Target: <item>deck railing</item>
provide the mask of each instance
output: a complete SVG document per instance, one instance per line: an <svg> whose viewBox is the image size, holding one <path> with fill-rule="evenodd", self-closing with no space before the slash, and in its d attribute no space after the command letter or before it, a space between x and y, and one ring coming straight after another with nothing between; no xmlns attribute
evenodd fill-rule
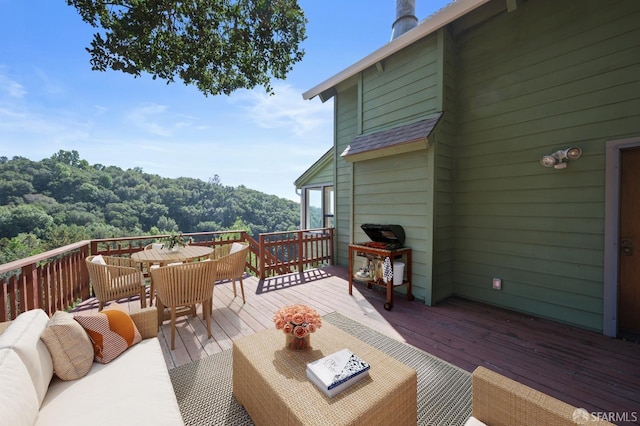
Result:
<svg viewBox="0 0 640 426"><path fill-rule="evenodd" d="M84 258L90 255L101 254L113 256L128 256L143 249L145 245L158 240L164 236L143 236L88 240L82 241L12 262L0 266L0 322L14 319L22 312L40 307L50 315L57 310L64 310L91 296L91 288ZM269 277L303 270L326 264L333 264L333 228L261 234L258 242L244 231L231 231L192 233L184 235L193 239L193 245L213 247L234 242L248 242L250 246L250 254L247 259L246 270L262 279Z"/></svg>
<svg viewBox="0 0 640 426"><path fill-rule="evenodd" d="M333 228L322 228L320 229L289 231L264 234L259 235L259 261L260 270L259 277L264 278L270 276L275 276L293 272L300 272L310 268L315 268L324 264L333 264Z"/></svg>

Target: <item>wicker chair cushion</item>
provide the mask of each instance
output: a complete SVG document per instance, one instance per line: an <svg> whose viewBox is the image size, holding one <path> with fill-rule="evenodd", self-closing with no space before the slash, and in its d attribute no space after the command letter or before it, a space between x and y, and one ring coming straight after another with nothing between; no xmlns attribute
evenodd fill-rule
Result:
<svg viewBox="0 0 640 426"><path fill-rule="evenodd" d="M75 318L83 327L87 332L93 344L94 350L95 361L105 364L108 363L117 357L130 347L138 343L142 340L141 336L137 328L128 313L116 308L117 309L106 309L99 313L88 315L76 315Z"/></svg>
<svg viewBox="0 0 640 426"><path fill-rule="evenodd" d="M72 314L62 311L56 311L49 321L47 326L41 336L51 355L53 362L54 373L62 380L76 380L85 376L90 370L93 364L94 354L93 346L86 331L74 318Z"/></svg>
<svg viewBox="0 0 640 426"><path fill-rule="evenodd" d="M240 243L234 242L231 247L229 254L232 254L238 252L244 248L246 246Z"/></svg>
<svg viewBox="0 0 640 426"><path fill-rule="evenodd" d="M180 265L184 262L175 262L165 265L168 266ZM160 267L160 265L155 264L150 266L150 269L156 269ZM210 259L205 259L208 260Z"/></svg>
<svg viewBox="0 0 640 426"><path fill-rule="evenodd" d="M93 257L91 261L94 263L100 264L102 265L106 265L106 261L104 259L102 255L97 255Z"/></svg>
<svg viewBox="0 0 640 426"><path fill-rule="evenodd" d="M131 286L131 283L136 283L136 284L140 283L144 280L144 276L142 272L134 272L134 273L122 275L111 279L113 285L120 288L121 287Z"/></svg>

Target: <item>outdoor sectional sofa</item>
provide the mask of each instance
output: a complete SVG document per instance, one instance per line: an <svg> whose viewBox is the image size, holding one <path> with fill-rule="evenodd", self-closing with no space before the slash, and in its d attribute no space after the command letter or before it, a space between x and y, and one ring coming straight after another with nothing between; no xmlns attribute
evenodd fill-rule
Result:
<svg viewBox="0 0 640 426"><path fill-rule="evenodd" d="M556 426L573 425L612 425L612 423L600 419L583 409L575 407L479 365L472 374L472 417L467 421L466 426L479 426L483 425L498 426L528 426L539 425L543 426L552 425Z"/></svg>
<svg viewBox="0 0 640 426"><path fill-rule="evenodd" d="M0 403L1 423L14 426L29 425L141 425L145 424L162 425L184 425L157 335L157 311L153 307L125 316L132 319L139 333L135 343L106 363L94 362L92 356L96 344L90 339L91 351L88 366L86 360L86 350L84 364L89 372L80 371L82 378L63 380L58 376L69 377L78 373L78 368L58 369L60 353L50 352L51 344L48 339L45 345L44 332L58 316L49 317L43 310L38 309L25 312L9 323L0 323ZM68 351L61 355L69 360L80 360L81 348L87 349L85 345L74 343ZM54 335L64 346L67 328L62 327L55 333L47 332L47 336ZM72 324L75 318L71 314L61 313L61 317L68 315Z"/></svg>

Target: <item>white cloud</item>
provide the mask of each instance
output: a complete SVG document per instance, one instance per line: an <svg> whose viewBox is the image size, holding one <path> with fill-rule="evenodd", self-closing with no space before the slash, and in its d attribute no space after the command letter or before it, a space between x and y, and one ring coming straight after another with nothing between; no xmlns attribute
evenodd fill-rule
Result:
<svg viewBox="0 0 640 426"><path fill-rule="evenodd" d="M46 92L49 95L57 96L62 94L65 92L64 85L60 83L49 77L47 73L41 69L35 69L35 74L39 81L38 86L40 91Z"/></svg>
<svg viewBox="0 0 640 426"><path fill-rule="evenodd" d="M188 116L180 114L179 115L171 114L168 106L152 103L149 103L133 108L126 113L125 120L136 127L153 135L168 137L174 136L179 130L190 125L192 118Z"/></svg>
<svg viewBox="0 0 640 426"><path fill-rule="evenodd" d="M168 108L166 105L148 104L134 108L125 114L125 120L135 126L153 134L161 136L170 136L172 133L170 129L158 123L161 117Z"/></svg>
<svg viewBox="0 0 640 426"><path fill-rule="evenodd" d="M288 128L297 136L307 136L322 129L331 128L332 112L332 103L322 103L315 101L309 101L302 99L301 92L288 85L274 86L275 95L270 95L262 91L257 90L246 92L238 98L249 103L246 107L247 117L261 127L273 129L278 128Z"/></svg>
<svg viewBox="0 0 640 426"><path fill-rule="evenodd" d="M23 85L14 80L13 80L5 75L0 73L0 89L7 94L10 98L14 98L19 99L23 98L27 92L26 91Z"/></svg>

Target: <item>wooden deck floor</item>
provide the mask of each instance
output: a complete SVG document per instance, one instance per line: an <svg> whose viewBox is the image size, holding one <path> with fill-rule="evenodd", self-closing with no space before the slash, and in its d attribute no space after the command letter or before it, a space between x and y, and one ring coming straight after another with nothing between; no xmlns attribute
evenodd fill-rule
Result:
<svg viewBox="0 0 640 426"><path fill-rule="evenodd" d="M315 307L321 315L337 311L383 333L424 350L468 371L482 365L578 407L584 408L591 412L614 413L618 418L640 422L640 344L606 337L597 333L459 298L450 298L434 307L428 307L418 300L410 302L398 294L392 311L384 310L385 295L381 291L356 285L353 296L348 296L347 270L340 267L327 268L260 281L253 276L244 279L246 305L240 297L233 298L233 285L229 282L217 284L214 291L214 304L212 328L213 338L209 340L199 311L199 317L183 317L178 319L175 351L169 350L170 328L168 320L161 328L159 334L168 368L173 368L230 348L234 339L273 327L272 318L275 311L285 304L302 303ZM97 304L87 300L78 309L97 310ZM131 301L130 310L139 309L139 301Z"/></svg>

